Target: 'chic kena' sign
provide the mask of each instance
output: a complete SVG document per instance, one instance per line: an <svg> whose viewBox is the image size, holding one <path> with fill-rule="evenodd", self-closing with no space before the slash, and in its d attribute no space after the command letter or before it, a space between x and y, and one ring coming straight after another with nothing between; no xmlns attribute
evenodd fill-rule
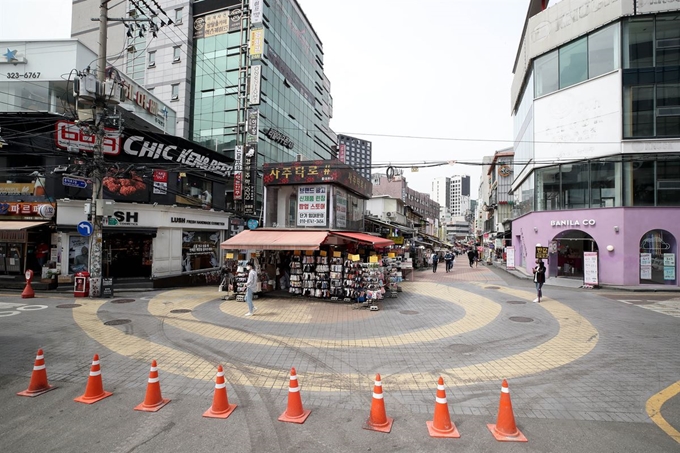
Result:
<svg viewBox="0 0 680 453"><path fill-rule="evenodd" d="M578 227L582 226L587 227L591 227L596 225L596 221L593 219L584 219L580 221L578 220L551 220L550 224L553 227Z"/></svg>

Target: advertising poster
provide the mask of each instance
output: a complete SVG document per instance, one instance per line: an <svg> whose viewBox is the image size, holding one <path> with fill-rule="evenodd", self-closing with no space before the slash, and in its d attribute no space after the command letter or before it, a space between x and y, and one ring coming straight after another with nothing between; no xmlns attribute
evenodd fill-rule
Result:
<svg viewBox="0 0 680 453"><path fill-rule="evenodd" d="M645 266L640 268L640 278L644 280L651 280L652 278L652 270L651 266Z"/></svg>
<svg viewBox="0 0 680 453"><path fill-rule="evenodd" d="M219 261L218 257L220 237L220 232L202 231L187 231L183 231L182 254L182 272L188 272L206 269L210 269L219 267Z"/></svg>
<svg viewBox="0 0 680 453"><path fill-rule="evenodd" d="M234 189L233 196L234 200L242 200L243 196L243 188L242 184L243 172L243 146L237 145L235 148L234 176Z"/></svg>
<svg viewBox="0 0 680 453"><path fill-rule="evenodd" d="M251 105L255 105L260 104L261 77L261 65L252 65L251 68L249 86L249 100Z"/></svg>
<svg viewBox="0 0 680 453"><path fill-rule="evenodd" d="M650 266L651 268L652 262L652 254L650 253L641 253L640 256L640 265L641 267L646 266Z"/></svg>
<svg viewBox="0 0 680 453"><path fill-rule="evenodd" d="M673 253L664 253L663 255L664 263L664 267L669 266L675 266L675 254Z"/></svg>
<svg viewBox="0 0 680 453"><path fill-rule="evenodd" d="M664 280L668 280L672 281L675 280L675 267L664 267Z"/></svg>
<svg viewBox="0 0 680 453"><path fill-rule="evenodd" d="M250 50L249 54L252 59L259 59L262 57L264 46L264 28L259 28L257 29L252 29L250 35Z"/></svg>
<svg viewBox="0 0 680 453"><path fill-rule="evenodd" d="M326 226L327 222L326 216L327 208L327 186L301 186L298 190L297 226Z"/></svg>
<svg viewBox="0 0 680 453"><path fill-rule="evenodd" d="M74 274L78 272L88 271L89 261L89 244L90 240L88 237L78 236L69 236L69 274Z"/></svg>
<svg viewBox="0 0 680 453"><path fill-rule="evenodd" d="M347 220L347 195L343 191L336 189L335 192L335 212L336 228L346 228Z"/></svg>
<svg viewBox="0 0 680 453"><path fill-rule="evenodd" d="M509 246L505 248L506 252L506 268L509 269L515 269L515 251L514 246Z"/></svg>
<svg viewBox="0 0 680 453"><path fill-rule="evenodd" d="M153 172L153 194L167 194L168 182L168 173L166 170L162 170L155 169Z"/></svg>
<svg viewBox="0 0 680 453"><path fill-rule="evenodd" d="M598 272L598 252L584 252L584 256L583 260L584 266L584 284L591 285L599 285Z"/></svg>

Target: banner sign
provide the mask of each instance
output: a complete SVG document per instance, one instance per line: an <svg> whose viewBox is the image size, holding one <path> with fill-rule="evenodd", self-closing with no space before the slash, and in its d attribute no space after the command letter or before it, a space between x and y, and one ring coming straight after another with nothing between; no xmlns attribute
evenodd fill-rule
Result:
<svg viewBox="0 0 680 453"><path fill-rule="evenodd" d="M584 266L584 284L589 285L599 285L598 272L598 252L584 252L583 264Z"/></svg>
<svg viewBox="0 0 680 453"><path fill-rule="evenodd" d="M273 141L282 145L289 149L294 149L294 143L289 137L275 129L269 127L265 132L265 136L266 136Z"/></svg>
<svg viewBox="0 0 680 453"><path fill-rule="evenodd" d="M206 38L238 30L241 28L241 23L243 15L241 9L233 9L231 10L225 10L199 17L194 20L194 30L193 39Z"/></svg>
<svg viewBox="0 0 680 453"><path fill-rule="evenodd" d="M327 223L327 192L328 186L304 186L298 188L297 226L311 226L324 227Z"/></svg>
<svg viewBox="0 0 680 453"><path fill-rule="evenodd" d="M535 258L538 259L548 259L549 257L549 247L544 247L536 246L535 251Z"/></svg>
<svg viewBox="0 0 680 453"><path fill-rule="evenodd" d="M249 109L247 115L247 129L246 144L257 143L259 138L258 134L259 132L259 109Z"/></svg>
<svg viewBox="0 0 680 453"><path fill-rule="evenodd" d="M168 170L154 169L153 172L153 194L167 194L168 182Z"/></svg>
<svg viewBox="0 0 680 453"><path fill-rule="evenodd" d="M251 25L261 24L263 20L263 11L264 5L263 7L264 0L250 0L251 18Z"/></svg>
<svg viewBox="0 0 680 453"><path fill-rule="evenodd" d="M243 146L237 145L235 148L234 178L234 187L233 196L234 200L242 200L243 196L243 187L242 183L243 173Z"/></svg>
<svg viewBox="0 0 680 453"><path fill-rule="evenodd" d="M261 70L261 65L252 65L251 67L249 85L249 101L251 105L256 105L260 104Z"/></svg>
<svg viewBox="0 0 680 453"><path fill-rule="evenodd" d="M336 228L346 228L347 212L347 208L348 202L346 193L336 188L335 189L335 198L334 202L335 208L335 218Z"/></svg>
<svg viewBox="0 0 680 453"><path fill-rule="evenodd" d="M264 28L259 28L257 29L251 29L250 38L250 45L249 54L252 59L260 59L262 56L264 48Z"/></svg>
<svg viewBox="0 0 680 453"><path fill-rule="evenodd" d="M506 269L511 270L515 269L515 251L514 246L509 246L505 248L506 254Z"/></svg>
<svg viewBox="0 0 680 453"><path fill-rule="evenodd" d="M265 163L263 167L264 185L297 185L306 183L310 184L334 182L366 198L371 198L372 184L366 179L362 177L350 166L337 160L324 160L322 161L304 161L281 163Z"/></svg>
<svg viewBox="0 0 680 453"><path fill-rule="evenodd" d="M243 160L243 172L242 176L243 184L243 191L244 213L248 215L255 215L256 184L257 170L257 160L258 144L247 144L245 148Z"/></svg>
<svg viewBox="0 0 680 453"><path fill-rule="evenodd" d="M0 202L0 218L7 216L12 216L12 220L44 220L46 217L46 212L50 210L47 208L41 208L45 205L44 203L30 202ZM51 209L52 205L48 205Z"/></svg>

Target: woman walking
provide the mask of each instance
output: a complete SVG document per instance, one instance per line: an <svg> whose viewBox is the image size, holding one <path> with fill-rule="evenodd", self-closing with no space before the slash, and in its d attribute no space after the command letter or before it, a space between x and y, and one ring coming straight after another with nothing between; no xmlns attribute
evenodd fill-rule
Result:
<svg viewBox="0 0 680 453"><path fill-rule="evenodd" d="M534 280L537 292L537 298L532 301L534 302L540 303L542 295L542 287L545 282L545 275L546 269L543 261L539 259L536 262L537 266L533 268Z"/></svg>

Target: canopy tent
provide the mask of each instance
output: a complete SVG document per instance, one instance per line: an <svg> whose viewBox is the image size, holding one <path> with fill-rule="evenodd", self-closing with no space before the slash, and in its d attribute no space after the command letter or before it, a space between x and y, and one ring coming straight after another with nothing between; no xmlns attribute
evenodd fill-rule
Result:
<svg viewBox="0 0 680 453"><path fill-rule="evenodd" d="M49 223L46 221L0 221L0 229L5 231L9 230L12 231L16 231L33 228L42 225Z"/></svg>
<svg viewBox="0 0 680 453"><path fill-rule="evenodd" d="M276 229L278 230L272 230L258 229L260 230L245 230L233 237L221 243L221 248L231 250L318 250L321 244L325 241L329 234L328 231L296 231Z"/></svg>
<svg viewBox="0 0 680 453"><path fill-rule="evenodd" d="M394 245L394 241L384 238L363 233L353 232L338 232L336 231L331 233L333 235L345 239L349 239L358 242L372 245L377 248L383 248L388 247Z"/></svg>

